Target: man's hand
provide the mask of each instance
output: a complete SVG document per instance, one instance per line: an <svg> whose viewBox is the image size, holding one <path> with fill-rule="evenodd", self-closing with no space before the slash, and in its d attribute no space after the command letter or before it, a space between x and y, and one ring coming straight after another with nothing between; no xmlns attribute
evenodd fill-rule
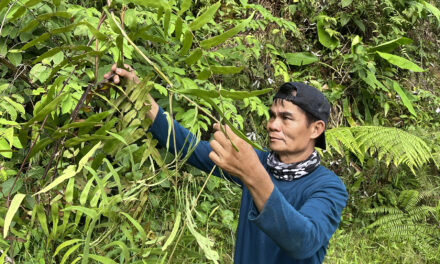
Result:
<svg viewBox="0 0 440 264"><path fill-rule="evenodd" d="M111 71L105 74L104 73L104 78L109 80L112 79L115 84L119 84L121 80L121 78L124 78L130 81L137 83L141 82L140 81L133 69L130 65L124 64L125 69L121 68L118 68L116 64L112 64Z"/></svg>
<svg viewBox="0 0 440 264"><path fill-rule="evenodd" d="M217 131L214 134L214 138L210 143L212 150L208 157L218 166L230 174L239 178L248 188L252 196L257 209L261 212L274 187L270 177L261 163L255 151L252 146L232 132L232 130L227 126L223 126L223 132L220 127L220 124L216 123L213 128ZM232 144L231 140L238 149L238 152Z"/></svg>
<svg viewBox="0 0 440 264"><path fill-rule="evenodd" d="M135 83L139 85L140 81L136 74L134 70L130 65L124 64L125 69L119 68L118 68L116 64L112 64L111 71L105 74L104 73L104 78L108 80L112 80L115 84L119 84L123 78L129 81L133 81ZM148 96L148 100L151 105L150 111L147 112L147 117L153 121L154 121L156 117L159 110L159 107L155 100L151 97L150 93Z"/></svg>

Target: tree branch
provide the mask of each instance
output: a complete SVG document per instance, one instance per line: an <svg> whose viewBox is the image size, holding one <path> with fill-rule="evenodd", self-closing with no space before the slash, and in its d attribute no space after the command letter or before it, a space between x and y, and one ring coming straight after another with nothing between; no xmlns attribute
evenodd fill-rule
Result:
<svg viewBox="0 0 440 264"><path fill-rule="evenodd" d="M38 87L39 86L34 83L32 81L28 76L28 71L26 70L19 72L18 68L9 61L4 57L0 55L0 63L4 65L20 78L30 85L33 89L37 89Z"/></svg>

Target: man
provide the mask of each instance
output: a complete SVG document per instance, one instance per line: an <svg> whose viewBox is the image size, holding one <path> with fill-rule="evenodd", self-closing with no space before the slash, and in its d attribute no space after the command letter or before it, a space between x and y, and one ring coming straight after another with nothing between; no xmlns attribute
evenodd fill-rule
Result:
<svg viewBox="0 0 440 264"><path fill-rule="evenodd" d="M214 124L214 138L211 142L201 141L196 143L195 137L178 123L174 121L177 150L185 155L190 147L194 149L187 161L192 165L209 173L215 164L226 173L226 177L242 185L242 196L234 262L246 264L251 263L322 263L324 258L329 240L339 225L341 213L346 204L347 194L344 184L334 173L320 165L320 158L314 146L325 149L325 128L329 116L330 106L323 94L313 87L300 83L287 83L282 85L274 98L267 127L271 152L266 152L253 149L249 144L237 136L226 126L222 132L219 124ZM150 96L151 108L147 116L153 121L150 131L161 145L165 146L168 139L167 133L169 125L163 111ZM108 78L114 72L113 82L118 83L121 77L140 82L134 73L112 66L112 72L104 76ZM174 154L174 144L170 142L170 152ZM217 168L213 174L222 176ZM233 148L232 141L239 151Z"/></svg>

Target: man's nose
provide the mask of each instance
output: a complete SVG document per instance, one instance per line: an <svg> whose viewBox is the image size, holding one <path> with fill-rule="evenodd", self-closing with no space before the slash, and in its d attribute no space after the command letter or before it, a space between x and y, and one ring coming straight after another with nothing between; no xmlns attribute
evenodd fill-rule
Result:
<svg viewBox="0 0 440 264"><path fill-rule="evenodd" d="M268 121L267 126L267 130L270 131L280 131L281 125L281 123L279 119L278 118L274 118L274 119Z"/></svg>

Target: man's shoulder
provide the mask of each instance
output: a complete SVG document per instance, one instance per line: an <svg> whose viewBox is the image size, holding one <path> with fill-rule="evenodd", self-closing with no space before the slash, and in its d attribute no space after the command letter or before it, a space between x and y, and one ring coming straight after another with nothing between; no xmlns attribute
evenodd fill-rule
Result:
<svg viewBox="0 0 440 264"><path fill-rule="evenodd" d="M338 175L337 175L331 170L322 165L319 166L313 171L310 178L314 184L322 186L339 186L345 190L345 185Z"/></svg>

